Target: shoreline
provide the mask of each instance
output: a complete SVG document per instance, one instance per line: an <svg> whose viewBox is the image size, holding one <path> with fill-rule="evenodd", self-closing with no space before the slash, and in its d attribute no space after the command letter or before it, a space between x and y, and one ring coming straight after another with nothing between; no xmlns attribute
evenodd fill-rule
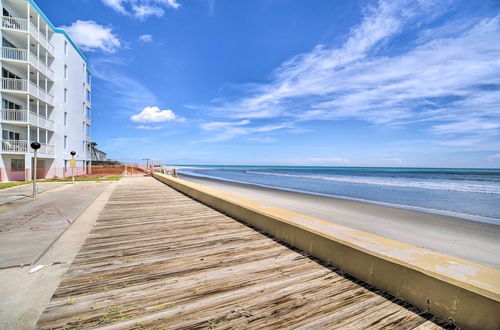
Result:
<svg viewBox="0 0 500 330"><path fill-rule="evenodd" d="M481 222L500 226L500 218L495 218L477 215L456 212L422 207L378 201L346 196L334 195L323 193L292 189L290 188L276 187L269 185L260 184L220 178L199 174L178 173L181 175L195 179L201 179L212 180L215 182L224 182L229 184L233 183L238 185L251 186L279 191L292 192L304 195L310 195L345 200L353 201L388 207L440 215L476 222Z"/></svg>
<svg viewBox="0 0 500 330"><path fill-rule="evenodd" d="M500 269L500 244L497 239L500 235L500 226L494 224L445 215L400 208L353 200L291 191L243 183L238 183L211 178L180 174L181 178L190 181L259 201L329 221L342 225L406 243L473 261L488 266Z"/></svg>

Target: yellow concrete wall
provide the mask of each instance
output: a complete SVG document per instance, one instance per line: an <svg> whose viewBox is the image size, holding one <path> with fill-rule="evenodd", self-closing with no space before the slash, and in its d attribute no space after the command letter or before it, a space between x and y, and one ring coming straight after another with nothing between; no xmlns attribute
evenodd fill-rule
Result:
<svg viewBox="0 0 500 330"><path fill-rule="evenodd" d="M335 224L331 222L315 218L248 199L212 188L156 173L154 177L173 188L218 210L256 227L305 252L339 268L343 271L439 317L451 320L463 328L478 329L500 329L500 271L495 269L457 258Z"/></svg>

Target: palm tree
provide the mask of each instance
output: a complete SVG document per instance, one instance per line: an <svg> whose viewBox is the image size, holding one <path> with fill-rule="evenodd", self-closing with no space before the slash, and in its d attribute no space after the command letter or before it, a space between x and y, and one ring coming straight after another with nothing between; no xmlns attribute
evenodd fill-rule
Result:
<svg viewBox="0 0 500 330"><path fill-rule="evenodd" d="M97 143L95 142L90 142L90 146L92 151L93 151L95 158L96 161L99 161L99 158L97 156L96 149Z"/></svg>

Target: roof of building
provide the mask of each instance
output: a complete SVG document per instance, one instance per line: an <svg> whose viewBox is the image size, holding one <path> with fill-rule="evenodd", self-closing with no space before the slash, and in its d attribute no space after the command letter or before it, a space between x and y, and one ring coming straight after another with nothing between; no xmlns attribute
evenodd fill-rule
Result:
<svg viewBox="0 0 500 330"><path fill-rule="evenodd" d="M80 49L79 49L71 38L65 31L64 29L58 28L55 27L48 18L41 10L36 4L33 0L23 0L31 4L36 11L42 16L52 30L57 33L63 34L79 54L86 63L88 62L87 59ZM88 69L87 71L91 73Z"/></svg>

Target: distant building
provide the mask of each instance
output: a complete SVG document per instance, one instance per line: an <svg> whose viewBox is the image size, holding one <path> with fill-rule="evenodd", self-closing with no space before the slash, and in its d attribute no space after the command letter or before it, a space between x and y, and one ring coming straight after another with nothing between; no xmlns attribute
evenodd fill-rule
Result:
<svg viewBox="0 0 500 330"><path fill-rule="evenodd" d="M2 73L0 90L2 101L2 107L0 111L0 127L2 131L0 151L0 181L30 180L32 176L32 165L33 153L30 144L36 141L42 145L38 153L37 177L68 176L69 170L70 151L76 151L77 174L86 173L89 169L91 157L90 141L91 78L86 59L67 34L61 29L55 28L32 0L0 0L3 14L0 32L2 39L0 58Z"/></svg>
<svg viewBox="0 0 500 330"><path fill-rule="evenodd" d="M92 161L106 161L108 160L107 155L108 154L104 152L95 148L92 152L91 158L92 156Z"/></svg>

